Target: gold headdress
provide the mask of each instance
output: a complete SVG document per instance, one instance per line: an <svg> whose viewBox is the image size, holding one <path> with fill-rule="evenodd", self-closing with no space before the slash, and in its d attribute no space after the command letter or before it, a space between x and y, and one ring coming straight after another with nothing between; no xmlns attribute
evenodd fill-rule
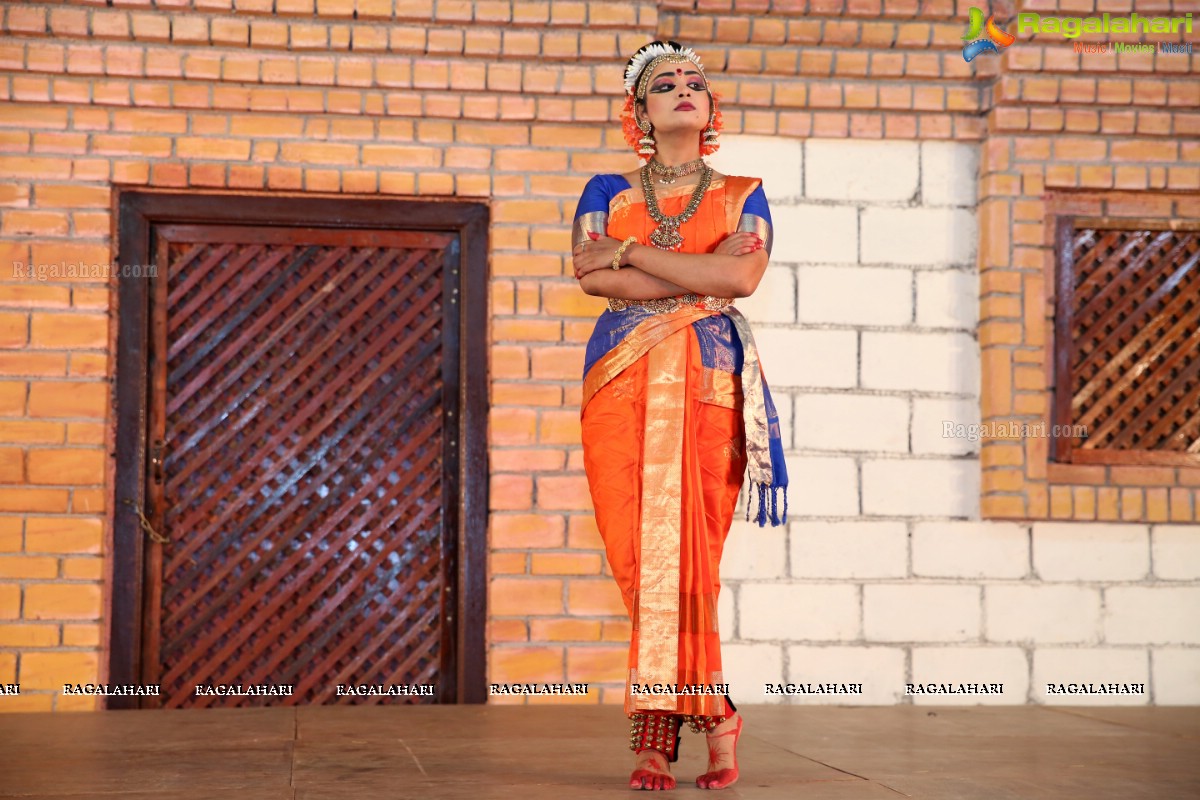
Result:
<svg viewBox="0 0 1200 800"><path fill-rule="evenodd" d="M647 85L654 69L660 63L666 61L678 64L688 60L695 65L698 71L704 74L704 69L699 56L692 48L684 47L673 41L651 43L634 55L625 69L624 83L626 94L635 94L635 80L636 82L636 98L640 100L645 98Z"/></svg>
<svg viewBox="0 0 1200 800"><path fill-rule="evenodd" d="M629 61L624 72L625 102L621 114L624 137L629 145L641 156L651 156L655 151L655 143L649 123L637 119L634 109L635 103L644 102L649 82L658 64L665 62L680 63L691 62L704 78L705 89L710 101L710 115L708 124L701 135L700 151L703 156L719 150L719 133L723 126L719 103L720 97L710 87L699 55L692 49L672 40L653 42L640 48Z"/></svg>

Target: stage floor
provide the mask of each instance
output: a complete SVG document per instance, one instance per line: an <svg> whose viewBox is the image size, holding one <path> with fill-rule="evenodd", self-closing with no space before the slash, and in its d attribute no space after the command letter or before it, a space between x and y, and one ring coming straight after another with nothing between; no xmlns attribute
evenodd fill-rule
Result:
<svg viewBox="0 0 1200 800"><path fill-rule="evenodd" d="M0 796L54 800L115 797L149 800L549 800L610 797L625 793L634 755L628 749L628 724L618 706L310 706L286 708L14 714L0 716ZM1183 800L1200 797L1200 713L1197 707L789 707L741 706L746 722L739 748L741 781L718 795L727 798L798 798L802 800L943 800ZM685 729L674 792L697 795L694 777L705 769L703 737Z"/></svg>

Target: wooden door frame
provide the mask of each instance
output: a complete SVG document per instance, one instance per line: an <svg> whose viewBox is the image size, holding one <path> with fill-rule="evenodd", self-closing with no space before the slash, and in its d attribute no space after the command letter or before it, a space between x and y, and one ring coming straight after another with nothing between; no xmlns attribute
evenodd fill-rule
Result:
<svg viewBox="0 0 1200 800"><path fill-rule="evenodd" d="M450 232L458 235L459 253L447 254L446 295L457 298L458 329L447 331L447 351L457 350L457 361L448 365L457 378L456 414L443 420L443 483L447 496L459 499L445 508L444 533L451 538L452 563L446 569L454 582L443 601L442 669L438 679L438 703L485 703L485 672L487 484L487 311L489 206L482 202L429 198L394 198L268 194L186 192L115 186L113 205L117 220L117 264L153 264L151 230L160 223L359 228ZM114 409L116 471L112 523L110 628L108 646L108 683L141 684L147 542L138 513L147 504L148 450L150 300L153 280L166 280L165 272L155 277L121 277L117 284L117 328ZM105 708L139 708L136 696L106 696Z"/></svg>

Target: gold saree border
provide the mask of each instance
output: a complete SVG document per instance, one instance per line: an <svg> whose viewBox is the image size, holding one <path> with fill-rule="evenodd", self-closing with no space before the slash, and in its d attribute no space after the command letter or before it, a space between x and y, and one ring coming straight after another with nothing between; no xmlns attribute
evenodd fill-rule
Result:
<svg viewBox="0 0 1200 800"><path fill-rule="evenodd" d="M738 230L741 216L746 201L761 182L761 179L741 176L726 176L725 212L726 216L726 230L733 232Z"/></svg>
<svg viewBox="0 0 1200 800"><path fill-rule="evenodd" d="M678 676L678 642L680 630L680 526L682 518L682 466L679 455L683 450L685 411L687 403L687 362L689 346L687 327L670 334L649 352L643 456L643 482L641 508L641 536L638 583L638 637L637 672L646 683L675 683ZM639 698L638 710L675 710L677 703L673 696L652 695Z"/></svg>
<svg viewBox="0 0 1200 800"><path fill-rule="evenodd" d="M590 233L596 233L602 236L607 236L608 211L594 211L582 214L574 220L572 228L572 246L591 241Z"/></svg>
<svg viewBox="0 0 1200 800"><path fill-rule="evenodd" d="M618 210L634 205L645 204L646 200L641 184L637 183L628 188L617 193L610 199L609 210L610 215L615 215ZM657 199L661 200L678 196L691 196L696 188L693 184L665 189L656 188L655 193ZM724 187L731 175L712 180L705 194Z"/></svg>
<svg viewBox="0 0 1200 800"><path fill-rule="evenodd" d="M714 594L691 594L682 590L679 597L680 617L680 632L695 634L719 634L718 607ZM634 588L632 627L638 629L638 587Z"/></svg>
<svg viewBox="0 0 1200 800"><path fill-rule="evenodd" d="M609 381L631 365L652 348L680 329L688 326L697 320L724 312L696 307L685 307L673 311L654 315L639 323L614 347L592 365L583 382L580 409L581 416L591 398Z"/></svg>
<svg viewBox="0 0 1200 800"><path fill-rule="evenodd" d="M773 229L766 219L755 214L742 212L738 222L737 232L742 232L746 231L755 233L764 243L764 248L767 252L769 259L773 245Z"/></svg>
<svg viewBox="0 0 1200 800"><path fill-rule="evenodd" d="M768 422L761 380L762 372L757 349L749 322L739 310L731 306L722 311L732 320L742 344L743 352L743 366L741 374L743 397L743 416L745 427L746 452L750 479L754 482L769 485L773 482L773 469L771 461Z"/></svg>
<svg viewBox="0 0 1200 800"><path fill-rule="evenodd" d="M736 409L741 395L741 379L739 375L711 367L703 367L698 397L701 402Z"/></svg>

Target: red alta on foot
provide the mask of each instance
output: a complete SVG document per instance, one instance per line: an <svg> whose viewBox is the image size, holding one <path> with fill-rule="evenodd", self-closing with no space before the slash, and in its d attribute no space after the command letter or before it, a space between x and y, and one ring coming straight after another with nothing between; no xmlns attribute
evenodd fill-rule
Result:
<svg viewBox="0 0 1200 800"><path fill-rule="evenodd" d="M630 777L629 787L633 789L652 790L667 790L676 788L676 778L663 768L653 769L643 769L635 769ZM652 765L659 766L652 761Z"/></svg>
<svg viewBox="0 0 1200 800"><path fill-rule="evenodd" d="M632 714L630 748L639 754L648 750L654 751L656 757L651 757L646 765L631 773L629 786L634 789L667 790L676 788L676 780L669 772L669 763L677 761L679 738L678 732L680 720L679 716L656 711Z"/></svg>
<svg viewBox="0 0 1200 800"><path fill-rule="evenodd" d="M739 713L737 718L736 727L732 730L719 734L707 736L709 751L709 767L719 762L721 754L718 745L713 740L732 735L733 748L731 752L732 767L712 770L697 777L696 782L698 787L706 789L720 789L725 788L736 782L739 776L736 755L736 745L742 731L743 719Z"/></svg>

